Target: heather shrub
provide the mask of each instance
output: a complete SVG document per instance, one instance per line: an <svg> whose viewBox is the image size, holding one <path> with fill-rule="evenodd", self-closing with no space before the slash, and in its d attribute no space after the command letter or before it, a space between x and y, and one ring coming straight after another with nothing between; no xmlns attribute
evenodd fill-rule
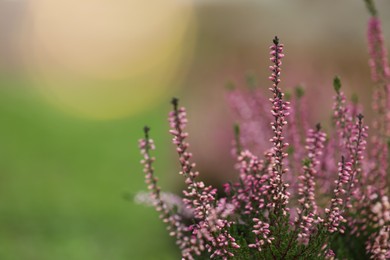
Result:
<svg viewBox="0 0 390 260"><path fill-rule="evenodd" d="M295 95L286 97L281 85L281 69L284 47L277 36L273 40L270 49L270 95L266 95L259 89L249 91L237 88L228 92L228 101L237 117L233 153L238 173L238 179L224 185L223 197L213 188L200 181L189 148L186 129L187 117L185 108L180 106L177 98L172 99L172 110L169 114L170 133L179 158L180 172L186 186L182 198L172 194L161 192L154 173L152 152L155 148L148 126L144 128L144 137L139 143L142 155L145 175L150 197L140 196L145 202L153 204L166 224L170 235L174 237L184 259L336 259L390 259L390 209L388 184L389 180L390 108L390 72L379 19L373 3L367 0L366 3L371 15L368 25L368 40L371 74L374 87L373 106L376 115L369 129L365 121L362 107L354 100L348 102L342 90L341 80L336 76L333 81L335 96L332 111L333 129L325 133L320 124L311 127L307 119L309 111L302 89L297 88Z"/></svg>

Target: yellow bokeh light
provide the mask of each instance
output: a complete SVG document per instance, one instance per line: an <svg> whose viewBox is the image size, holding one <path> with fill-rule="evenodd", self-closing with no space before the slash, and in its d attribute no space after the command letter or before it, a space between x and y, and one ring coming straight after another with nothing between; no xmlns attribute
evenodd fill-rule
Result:
<svg viewBox="0 0 390 260"><path fill-rule="evenodd" d="M136 113L160 99L172 94L172 87L190 56L194 45L194 25L193 10L190 2L177 0L145 1L61 0L34 0L29 3L26 30L28 34L26 44L27 61L36 82L42 92L55 104L78 115L101 119L116 118Z"/></svg>

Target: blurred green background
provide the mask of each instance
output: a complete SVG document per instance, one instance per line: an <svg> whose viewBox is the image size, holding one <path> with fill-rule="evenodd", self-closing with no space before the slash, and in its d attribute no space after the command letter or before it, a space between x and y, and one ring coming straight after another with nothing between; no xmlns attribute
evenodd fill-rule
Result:
<svg viewBox="0 0 390 260"><path fill-rule="evenodd" d="M70 117L58 111L54 110L30 89L18 85L26 82L2 81L0 91L0 114L2 125L0 132L1 159L0 218L1 229L0 242L0 259L158 259L172 259L172 245L165 235L163 226L159 223L157 215L150 209L125 200L127 193L143 189L142 169L138 165L139 157L137 149L137 139L141 134L140 127L145 122L151 122L158 145L164 146L166 128L162 127L166 114L158 111L140 115L129 120L105 121L88 121ZM159 152L160 161L157 165L161 169L167 168L163 163L165 156Z"/></svg>
<svg viewBox="0 0 390 260"><path fill-rule="evenodd" d="M163 189L179 193L182 185L170 140L166 118L170 108L168 102L172 95L179 96L189 110L192 149L202 175L208 182L218 185L224 180L234 177L230 155L231 126L232 122L224 97L224 84L229 79L241 84L248 70L258 75L258 85L267 86L268 46L273 36L277 33L286 46L286 54L283 80L286 88L302 83L316 105L314 109L316 116L323 120L328 118L332 93L331 80L336 73L344 79L347 94L358 92L365 106L369 107L370 85L365 36L367 16L363 1L350 0L306 1L260 1L184 1L102 1L0 0L0 259L12 260L81 259L179 259L179 254L153 209L133 203L129 198L145 188L137 143L142 134L142 127L147 123L152 129L152 135L156 142L157 172ZM383 19L385 38L390 42L390 2L378 0L379 12Z"/></svg>

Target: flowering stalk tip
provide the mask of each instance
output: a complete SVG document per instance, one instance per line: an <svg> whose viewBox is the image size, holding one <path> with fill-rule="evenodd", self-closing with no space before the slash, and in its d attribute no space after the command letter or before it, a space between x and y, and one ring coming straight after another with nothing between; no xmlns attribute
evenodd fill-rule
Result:
<svg viewBox="0 0 390 260"><path fill-rule="evenodd" d="M273 43L276 45L280 44L279 43L279 39L276 35L273 40Z"/></svg>
<svg viewBox="0 0 390 260"><path fill-rule="evenodd" d="M377 11L373 0L365 0L366 6L368 10L372 16L377 16Z"/></svg>
<svg viewBox="0 0 390 260"><path fill-rule="evenodd" d="M171 100L171 104L173 105L174 109L175 110L179 109L178 108L179 99L175 97L174 96Z"/></svg>
<svg viewBox="0 0 390 260"><path fill-rule="evenodd" d="M339 77L337 76L336 76L333 81L333 86L337 94L338 92L339 94L341 87L341 81Z"/></svg>
<svg viewBox="0 0 390 260"><path fill-rule="evenodd" d="M146 125L143 129L145 136L146 139L150 138L149 137L150 127L147 126Z"/></svg>

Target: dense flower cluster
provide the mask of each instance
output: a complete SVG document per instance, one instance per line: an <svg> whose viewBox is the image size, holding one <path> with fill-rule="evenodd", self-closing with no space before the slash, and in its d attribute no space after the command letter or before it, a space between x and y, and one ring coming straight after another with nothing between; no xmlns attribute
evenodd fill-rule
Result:
<svg viewBox="0 0 390 260"><path fill-rule="evenodd" d="M176 98L172 100L173 110L169 113L170 132L179 157L180 171L186 187L182 201L176 196L160 192L152 165L154 160L150 153L155 147L149 136L149 128L145 127L145 138L141 139L139 144L143 158L144 172L151 198L140 196L142 200L153 204L168 227L171 236L175 237L183 259L335 259L390 259L390 208L388 183L390 172L389 161L390 119L390 72L381 32L381 25L372 2L365 0L373 16L369 22L368 31L370 63L375 88L373 109L378 115L370 129L370 140L361 107L354 101L349 103L341 89L341 80L336 77L333 83L336 92L333 109L333 131L325 133L319 124L310 129L304 106L307 106L302 89L297 88L295 96L287 97L280 87L280 77L284 46L276 36L270 48L271 92L269 115L264 115L267 97L257 89L248 91L236 89L229 92L228 99L238 118L240 127L236 127L234 155L239 173L237 181L223 185L225 196L217 196L217 190L197 179L199 174L195 169L185 131L187 120L185 108L180 107ZM268 135L268 145L263 139Z"/></svg>

